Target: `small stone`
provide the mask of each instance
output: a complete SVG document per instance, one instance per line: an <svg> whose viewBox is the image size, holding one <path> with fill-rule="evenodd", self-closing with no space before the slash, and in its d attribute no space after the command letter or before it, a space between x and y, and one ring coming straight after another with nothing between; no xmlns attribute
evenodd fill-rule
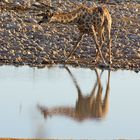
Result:
<svg viewBox="0 0 140 140"><path fill-rule="evenodd" d="M54 54L52 55L57 55L59 53L56 51L51 52Z"/></svg>
<svg viewBox="0 0 140 140"><path fill-rule="evenodd" d="M43 51L45 49L43 47L39 47L39 45L36 49L40 51Z"/></svg>

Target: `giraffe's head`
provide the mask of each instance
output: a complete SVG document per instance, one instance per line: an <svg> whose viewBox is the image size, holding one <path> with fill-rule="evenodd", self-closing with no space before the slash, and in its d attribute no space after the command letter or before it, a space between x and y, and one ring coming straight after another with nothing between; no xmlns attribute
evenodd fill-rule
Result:
<svg viewBox="0 0 140 140"><path fill-rule="evenodd" d="M42 19L37 23L39 24L47 22L49 22L51 18L56 11L56 8L50 6L45 12L38 15L38 16L42 16Z"/></svg>

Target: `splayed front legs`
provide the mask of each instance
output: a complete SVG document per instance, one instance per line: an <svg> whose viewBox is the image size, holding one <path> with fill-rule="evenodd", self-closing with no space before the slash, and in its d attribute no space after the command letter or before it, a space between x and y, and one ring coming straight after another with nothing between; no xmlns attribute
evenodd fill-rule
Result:
<svg viewBox="0 0 140 140"><path fill-rule="evenodd" d="M103 61L103 63L107 66L108 66L103 56L101 51L104 40L103 37L101 38L101 42L99 45L97 38L97 37L94 26L92 26L92 32L93 34L92 35L95 42L97 51L95 59L95 63L96 61L97 63L99 54L100 56ZM79 45L82 40L84 36L84 34L80 34L80 35L76 43L76 44L73 49L68 56L65 62L67 62L69 59L79 46ZM109 64L111 64L111 40L109 36L108 39L109 37L108 41L109 53ZM101 32L101 36L103 35Z"/></svg>
<svg viewBox="0 0 140 140"><path fill-rule="evenodd" d="M107 65L103 57L100 49L101 47L98 42L97 39L97 37L95 31L93 26L93 30L92 28L93 32L94 37L93 37L95 41L97 50L99 51L97 52L95 62L97 58L98 57L98 53L99 53L105 65ZM69 59L79 46L79 45L82 40L84 36L84 34L80 34L80 35L76 43L76 44L73 49L68 56L65 62L67 62Z"/></svg>

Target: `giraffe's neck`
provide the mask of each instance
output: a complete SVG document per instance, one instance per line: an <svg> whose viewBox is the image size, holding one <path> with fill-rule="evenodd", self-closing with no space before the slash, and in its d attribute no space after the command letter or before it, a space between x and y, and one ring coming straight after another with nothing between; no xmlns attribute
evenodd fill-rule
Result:
<svg viewBox="0 0 140 140"><path fill-rule="evenodd" d="M82 6L81 6L76 9L68 13L58 13L53 15L50 21L50 23L61 23L65 24L70 23L75 24L75 23L79 17L83 14L84 14L84 13L86 10L86 8Z"/></svg>
<svg viewBox="0 0 140 140"><path fill-rule="evenodd" d="M58 116L56 115L60 116L58 115L63 116L67 116L73 118L75 118L75 109L71 107L62 107L56 108L58 107L54 108L50 108L48 111L48 115L51 116Z"/></svg>

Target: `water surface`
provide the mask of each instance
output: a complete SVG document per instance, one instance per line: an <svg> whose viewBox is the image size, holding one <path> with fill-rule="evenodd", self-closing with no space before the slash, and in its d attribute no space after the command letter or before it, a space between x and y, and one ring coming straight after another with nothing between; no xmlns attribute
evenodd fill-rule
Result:
<svg viewBox="0 0 140 140"><path fill-rule="evenodd" d="M130 71L124 71L110 72L110 78L108 71L104 71L101 75L102 71L97 69L97 71L88 69L76 68L67 68L54 67L41 69L25 67L0 66L0 137L35 138L85 138L97 138L95 139L104 138L140 138L139 129L140 131L140 89L139 87L140 75Z"/></svg>

